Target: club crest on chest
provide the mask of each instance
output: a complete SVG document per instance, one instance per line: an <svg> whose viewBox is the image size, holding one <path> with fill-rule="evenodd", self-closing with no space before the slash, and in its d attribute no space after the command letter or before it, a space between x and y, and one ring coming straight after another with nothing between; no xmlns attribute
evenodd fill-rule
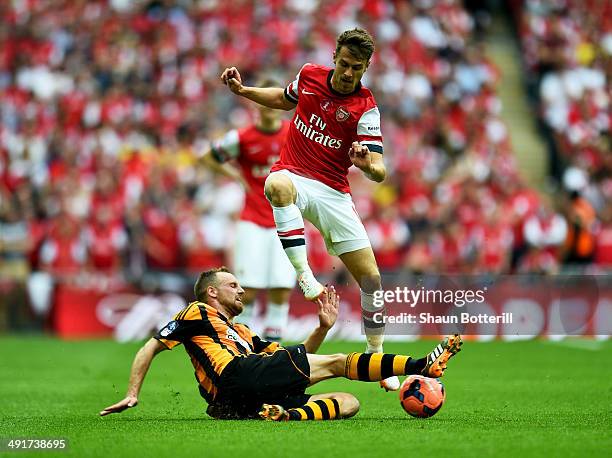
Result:
<svg viewBox="0 0 612 458"><path fill-rule="evenodd" d="M338 107L335 114L336 120L341 122L345 121L349 118L350 114L348 110L345 107L342 106Z"/></svg>

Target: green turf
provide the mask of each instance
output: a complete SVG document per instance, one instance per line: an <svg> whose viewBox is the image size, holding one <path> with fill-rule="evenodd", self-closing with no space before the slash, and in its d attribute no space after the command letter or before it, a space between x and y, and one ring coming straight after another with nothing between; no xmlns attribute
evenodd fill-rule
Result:
<svg viewBox="0 0 612 458"><path fill-rule="evenodd" d="M466 343L463 351L451 364L444 380L447 390L447 403L435 417L425 420L412 419L401 411L396 393L384 393L377 385L339 379L321 383L310 392L349 391L361 400L361 412L352 419L332 422L272 423L256 421L214 421L206 416L189 361L181 348L160 354L153 363L140 397L140 405L121 414L100 418L97 411L123 397L132 356L140 345L99 341L65 342L52 339L7 337L0 339L0 437L44 437L69 439L69 451L45 452L44 456L163 457L191 456L212 457L337 457L458 456L601 456L612 448L610 412L612 384L612 343L588 341L553 343L540 341L507 343ZM390 343L385 346L388 352L422 354L432 346L431 341L406 344ZM320 351L325 353L361 350L363 343L328 343ZM14 456L37 456L41 454L20 452Z"/></svg>

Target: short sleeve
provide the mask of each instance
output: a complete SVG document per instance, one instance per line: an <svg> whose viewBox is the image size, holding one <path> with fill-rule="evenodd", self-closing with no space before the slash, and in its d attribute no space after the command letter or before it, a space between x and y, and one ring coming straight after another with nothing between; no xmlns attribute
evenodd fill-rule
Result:
<svg viewBox="0 0 612 458"><path fill-rule="evenodd" d="M383 139L381 130L380 115L378 108L375 106L365 112L364 112L358 122L357 131L358 140L362 145L367 146L370 151L383 154Z"/></svg>
<svg viewBox="0 0 612 458"><path fill-rule="evenodd" d="M177 313L172 320L159 330L154 337L169 349L187 341L195 335L201 335L205 334L200 317L200 312L198 307L192 303L184 309Z"/></svg>
<svg viewBox="0 0 612 458"><path fill-rule="evenodd" d="M235 159L240 155L240 136L237 130L234 129L229 131L220 139L214 142L211 149L214 158L220 163L228 162L228 160Z"/></svg>
<svg viewBox="0 0 612 458"><path fill-rule="evenodd" d="M158 332L154 337L156 339L166 346L169 350L176 346L182 343L183 339L181 327L181 322L177 320L172 320L161 329Z"/></svg>

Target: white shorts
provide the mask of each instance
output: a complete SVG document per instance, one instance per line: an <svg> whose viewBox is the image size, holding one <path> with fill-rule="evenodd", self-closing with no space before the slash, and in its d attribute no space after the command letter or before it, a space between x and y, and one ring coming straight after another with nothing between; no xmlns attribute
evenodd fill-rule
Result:
<svg viewBox="0 0 612 458"><path fill-rule="evenodd" d="M318 181L298 175L286 170L281 170L269 174L283 174L290 178L297 191L297 199L296 203L304 218L311 222L319 231L323 237L329 254L336 256L366 248L371 247L367 233L363 224L357 213L350 194L340 192Z"/></svg>
<svg viewBox="0 0 612 458"><path fill-rule="evenodd" d="M236 241L234 249L234 272L242 287L261 289L278 288L294 288L296 281L296 274L294 269L283 249L275 228L267 228L248 221L238 221L236 231Z"/></svg>

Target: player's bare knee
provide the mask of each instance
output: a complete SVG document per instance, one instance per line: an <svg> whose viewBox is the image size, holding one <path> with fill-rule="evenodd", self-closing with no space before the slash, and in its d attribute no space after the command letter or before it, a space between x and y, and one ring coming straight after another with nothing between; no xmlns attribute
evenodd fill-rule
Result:
<svg viewBox="0 0 612 458"><path fill-rule="evenodd" d="M289 178L283 175L277 175L270 175L267 179L265 183L264 191L267 198L273 206L284 206L289 205L295 202L296 194L295 188Z"/></svg>
<svg viewBox="0 0 612 458"><path fill-rule="evenodd" d="M357 414L359 410L360 406L359 400L353 395L348 393L339 393L333 397L338 401L340 413L340 418L349 418Z"/></svg>

